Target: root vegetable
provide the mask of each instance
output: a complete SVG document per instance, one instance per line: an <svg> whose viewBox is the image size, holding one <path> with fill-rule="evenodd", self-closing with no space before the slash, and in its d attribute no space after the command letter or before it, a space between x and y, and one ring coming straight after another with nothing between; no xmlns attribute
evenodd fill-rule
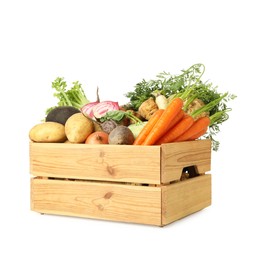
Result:
<svg viewBox="0 0 260 260"><path fill-rule="evenodd" d="M109 134L112 130L118 126L118 125L114 120L110 119L111 120L108 120L102 123L101 126L102 130L107 133Z"/></svg>
<svg viewBox="0 0 260 260"><path fill-rule="evenodd" d="M189 138L188 140L191 141L191 140L195 140L201 137L205 134L207 133L208 127L206 127L200 131L196 133L190 137Z"/></svg>
<svg viewBox="0 0 260 260"><path fill-rule="evenodd" d="M168 130L166 134L161 137L155 144L159 145L163 143L168 143L172 142L186 131L193 125L194 121L193 117L189 115L185 115L178 123L169 130Z"/></svg>
<svg viewBox="0 0 260 260"><path fill-rule="evenodd" d="M49 143L54 142L65 142L67 138L65 134L65 129L64 125L56 122L45 122L38 124L33 127L32 128L29 132L29 139L35 142L44 142Z"/></svg>
<svg viewBox="0 0 260 260"><path fill-rule="evenodd" d="M189 104L186 112L187 114L191 114L198 109L202 108L205 104L201 99L195 98L197 99L195 99ZM199 117L208 116L209 116L209 112L204 112L198 115L199 116L194 117L194 119L198 119Z"/></svg>
<svg viewBox="0 0 260 260"><path fill-rule="evenodd" d="M95 119L93 110L94 106L95 106L100 102L98 101L94 101L96 102L92 102L88 103L85 105L80 109L82 113L92 119Z"/></svg>
<svg viewBox="0 0 260 260"><path fill-rule="evenodd" d="M114 111L119 110L119 106L118 102L110 101L103 101L101 102L97 101L95 102L89 103L84 106L81 108L81 112L85 115L93 119L97 119L98 120L102 117L108 112L110 111Z"/></svg>
<svg viewBox="0 0 260 260"><path fill-rule="evenodd" d="M157 140L158 140L167 132L172 120L176 117L181 110L183 106L183 101L181 98L177 97L172 100L154 126L142 144L143 145L151 145L155 144Z"/></svg>
<svg viewBox="0 0 260 260"><path fill-rule="evenodd" d="M140 133L148 122L149 121L144 121L140 123L140 122L134 124L130 124L128 127L132 132L133 133L135 138L137 138L137 135L138 137Z"/></svg>
<svg viewBox="0 0 260 260"><path fill-rule="evenodd" d="M148 99L141 104L138 110L138 111L142 117L146 119L147 120L149 120L154 113L158 110L158 107L156 103L152 97Z"/></svg>
<svg viewBox="0 0 260 260"><path fill-rule="evenodd" d="M71 143L84 143L89 135L94 131L94 125L92 120L86 117L80 112L73 115L66 121L65 128L65 133L68 139Z"/></svg>
<svg viewBox="0 0 260 260"><path fill-rule="evenodd" d="M193 125L186 131L181 135L174 140L177 142L190 140L190 138L194 138L195 135L197 139L198 137L198 133L200 133L207 128L210 124L210 118L206 116L205 117L201 117L195 121Z"/></svg>
<svg viewBox="0 0 260 260"><path fill-rule="evenodd" d="M120 145L132 145L134 141L134 136L132 132L128 127L120 125L121 126L118 126L110 132L109 137L108 135L108 140L109 144Z"/></svg>
<svg viewBox="0 0 260 260"><path fill-rule="evenodd" d="M141 145L148 135L152 129L163 113L165 111L162 109L158 109L160 110L157 110L147 122L147 123L143 128L139 134L136 138L133 144L136 145Z"/></svg>
<svg viewBox="0 0 260 260"><path fill-rule="evenodd" d="M91 122L93 122L94 128L94 132L101 131L102 131L102 128L100 123L94 120Z"/></svg>
<svg viewBox="0 0 260 260"><path fill-rule="evenodd" d="M152 93L155 98L155 102L157 105L159 109L166 109L167 105L168 107L168 102L166 97L165 96L161 94L159 90L158 90L156 91L155 91Z"/></svg>
<svg viewBox="0 0 260 260"><path fill-rule="evenodd" d="M97 86L96 93L97 97L96 101L92 102L90 102L81 107L81 109L80 109L83 114L88 117L92 119L95 119L93 110L94 106L95 106L100 103L99 90L99 89Z"/></svg>
<svg viewBox="0 0 260 260"><path fill-rule="evenodd" d="M108 144L108 134L106 132L100 131L96 131L98 132L94 132L88 136L85 142L87 144Z"/></svg>

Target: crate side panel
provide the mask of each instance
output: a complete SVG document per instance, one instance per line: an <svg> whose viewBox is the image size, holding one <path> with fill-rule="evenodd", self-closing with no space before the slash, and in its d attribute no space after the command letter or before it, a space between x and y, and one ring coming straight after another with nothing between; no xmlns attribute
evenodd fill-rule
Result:
<svg viewBox="0 0 260 260"><path fill-rule="evenodd" d="M206 174L176 183L168 185L162 187L162 221L163 225L165 225L189 215L206 207L211 205L211 174Z"/></svg>
<svg viewBox="0 0 260 260"><path fill-rule="evenodd" d="M201 174L210 171L211 165L211 140L198 140L196 141L179 142L168 144L163 144L161 147L162 152L161 153L161 183L168 183L176 180L180 180L183 168L191 166L195 166L196 170Z"/></svg>
<svg viewBox="0 0 260 260"><path fill-rule="evenodd" d="M31 210L43 213L90 218L101 219L124 222L141 223L139 224L161 225L161 189L158 187L150 187L103 183L87 181L76 181L54 180L33 178L31 181Z"/></svg>
<svg viewBox="0 0 260 260"><path fill-rule="evenodd" d="M64 144L30 143L30 170L32 175L39 176L66 178L113 181L124 182L148 183L155 184L160 183L160 147L156 146L147 147L124 145L96 145L74 144Z"/></svg>

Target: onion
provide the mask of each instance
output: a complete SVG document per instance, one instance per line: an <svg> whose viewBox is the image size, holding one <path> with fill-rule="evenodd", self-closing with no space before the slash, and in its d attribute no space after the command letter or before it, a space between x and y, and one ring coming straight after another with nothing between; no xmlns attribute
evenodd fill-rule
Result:
<svg viewBox="0 0 260 260"><path fill-rule="evenodd" d="M98 119L105 115L106 113L110 111L119 110L119 106L118 102L108 101L103 101L97 104L93 107L93 113L95 118Z"/></svg>

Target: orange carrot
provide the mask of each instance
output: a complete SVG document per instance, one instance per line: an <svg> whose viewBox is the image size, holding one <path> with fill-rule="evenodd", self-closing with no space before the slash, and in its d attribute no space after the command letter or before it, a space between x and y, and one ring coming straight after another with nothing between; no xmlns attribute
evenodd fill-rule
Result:
<svg viewBox="0 0 260 260"><path fill-rule="evenodd" d="M202 136L207 132L208 128L207 126L206 128L205 128L201 131L194 135L188 139L189 141L198 139L198 138Z"/></svg>
<svg viewBox="0 0 260 260"><path fill-rule="evenodd" d="M172 119L170 124L168 130L170 129L180 121L185 115L185 113L183 109L182 108L178 114L177 114L175 118Z"/></svg>
<svg viewBox="0 0 260 260"><path fill-rule="evenodd" d="M206 116L202 117L201 117L195 121L193 125L185 132L182 135L175 139L176 142L182 141L186 141L193 136L197 134L201 131L206 128L210 125L210 118Z"/></svg>
<svg viewBox="0 0 260 260"><path fill-rule="evenodd" d="M143 145L151 145L155 144L158 139L166 133L170 125L172 120L176 117L181 110L183 106L183 101L180 97L175 97L166 108L160 118L156 123L146 138L143 143Z"/></svg>
<svg viewBox="0 0 260 260"><path fill-rule="evenodd" d="M181 135L185 132L193 125L194 121L193 117L189 115L185 115L184 118L180 119L182 120L174 126L168 131L167 130L166 134L161 137L156 143L158 145L162 144L163 143L168 143L172 142Z"/></svg>
<svg viewBox="0 0 260 260"><path fill-rule="evenodd" d="M133 145L141 145L147 136L150 132L153 127L159 119L163 113L164 111L164 109L158 109L151 117L142 129L140 133L139 133L134 142Z"/></svg>

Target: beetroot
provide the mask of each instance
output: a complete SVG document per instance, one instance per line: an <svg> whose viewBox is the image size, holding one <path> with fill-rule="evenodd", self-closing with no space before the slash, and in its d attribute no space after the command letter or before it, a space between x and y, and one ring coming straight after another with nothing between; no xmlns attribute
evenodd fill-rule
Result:
<svg viewBox="0 0 260 260"><path fill-rule="evenodd" d="M119 110L119 106L118 102L110 101L100 101L102 102L95 101L97 102L92 102L87 104L81 108L81 112L85 115L93 119L99 119L103 116L108 112L110 111Z"/></svg>

